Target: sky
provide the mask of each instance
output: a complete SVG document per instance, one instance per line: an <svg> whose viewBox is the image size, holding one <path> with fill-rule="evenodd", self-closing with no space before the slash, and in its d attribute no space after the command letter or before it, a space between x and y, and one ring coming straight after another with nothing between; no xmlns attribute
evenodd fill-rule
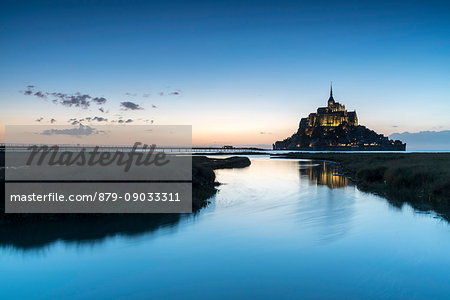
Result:
<svg viewBox="0 0 450 300"><path fill-rule="evenodd" d="M450 130L450 4L445 1L132 1L0 1L0 140L4 139L4 125L71 125L88 124L92 126L103 124L134 125L192 125L193 145L268 145L297 131L299 120L327 103L331 80L335 99L351 110L356 109L360 124L387 135L394 133Z"/></svg>

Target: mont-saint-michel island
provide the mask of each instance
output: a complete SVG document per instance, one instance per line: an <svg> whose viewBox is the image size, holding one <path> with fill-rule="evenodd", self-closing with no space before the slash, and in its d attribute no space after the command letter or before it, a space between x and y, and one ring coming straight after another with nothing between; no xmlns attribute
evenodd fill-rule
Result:
<svg viewBox="0 0 450 300"><path fill-rule="evenodd" d="M297 132L291 136L281 141L276 141L273 145L273 150L292 150L315 151L406 151L406 144L399 140L391 140L387 137L359 124L356 110L352 111L348 111L345 106L334 100L333 95L333 90L331 85L330 90L330 96L327 103L327 107L319 107L316 113L311 113L305 118L301 118Z"/></svg>

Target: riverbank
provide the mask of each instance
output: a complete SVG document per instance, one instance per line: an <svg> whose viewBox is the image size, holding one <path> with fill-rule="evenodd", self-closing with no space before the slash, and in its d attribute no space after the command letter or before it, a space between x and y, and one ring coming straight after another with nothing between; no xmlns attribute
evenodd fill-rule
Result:
<svg viewBox="0 0 450 300"><path fill-rule="evenodd" d="M216 187L220 184L215 181L215 175L214 170L228 168L242 168L250 165L250 160L246 157L237 157L235 156L223 159L214 159L203 156L193 156L192 161L192 184L193 196L192 203L194 212L207 205L208 203L207 199L213 196L217 191ZM0 217L0 223L10 220L28 218L32 219L51 218L67 218L67 216L80 215L78 214L70 214L66 215L56 214L46 214L42 215L34 214L14 214L8 215L2 214ZM0 153L0 167L2 167L0 176L1 190L0 212L4 213L4 182L5 178L4 161L4 153Z"/></svg>
<svg viewBox="0 0 450 300"><path fill-rule="evenodd" d="M200 209L208 204L207 199L213 196L217 191L216 187L221 183L216 182L214 170L218 169L239 168L250 166L251 163L249 157L237 157L235 156L223 159L215 159L202 156L192 156L192 173L193 195L193 210Z"/></svg>
<svg viewBox="0 0 450 300"><path fill-rule="evenodd" d="M400 205L405 202L411 204L414 208L422 210L433 210L450 220L450 153L328 153L297 153L275 154L270 157L275 158L289 158L323 160L339 163L343 173L355 181L360 189L382 195L395 205Z"/></svg>
<svg viewBox="0 0 450 300"><path fill-rule="evenodd" d="M13 247L19 249L36 249L52 243L57 240L69 242L81 243L82 241L87 243L101 240L113 236L134 236L155 231L161 228L176 228L182 218L182 214L4 214L4 168L2 168L0 185L0 247ZM197 213L200 209L208 204L208 199L217 192L217 187L220 183L216 182L214 170L224 168L242 168L250 165L250 160L246 157L234 157L223 159L210 159L206 157L193 157L192 175L193 205L193 214ZM0 153L0 162L2 167L4 166L4 153Z"/></svg>

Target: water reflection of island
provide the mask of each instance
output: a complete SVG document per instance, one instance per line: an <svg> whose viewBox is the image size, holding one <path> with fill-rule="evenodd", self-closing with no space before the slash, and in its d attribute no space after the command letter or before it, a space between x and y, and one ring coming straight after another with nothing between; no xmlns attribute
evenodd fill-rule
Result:
<svg viewBox="0 0 450 300"><path fill-rule="evenodd" d="M348 178L339 173L337 164L332 163L328 163L324 161L319 162L315 161L310 161L308 162L304 162L304 168L300 167L300 175L308 177L309 181L313 184L318 185L326 185L331 189L342 188L348 186Z"/></svg>
<svg viewBox="0 0 450 300"><path fill-rule="evenodd" d="M331 162L310 160L308 161L299 161L300 180L307 179L308 186L326 186L329 188L315 189L314 198L309 197L301 198L298 204L298 208L297 213L301 221L303 227L311 227L311 234L320 244L336 241L346 236L352 227L352 220L355 209L355 202L351 193L347 194L343 188L351 184L347 177L343 176L339 173L337 164ZM342 189L338 191L335 189Z"/></svg>

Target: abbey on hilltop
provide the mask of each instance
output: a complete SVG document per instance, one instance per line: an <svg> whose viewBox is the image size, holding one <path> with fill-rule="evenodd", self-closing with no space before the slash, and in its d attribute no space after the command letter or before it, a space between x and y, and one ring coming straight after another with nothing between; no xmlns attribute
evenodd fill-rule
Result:
<svg viewBox="0 0 450 300"><path fill-rule="evenodd" d="M288 138L282 141L278 141L273 144L273 150L300 150L313 151L317 150L324 151L366 151L370 150L381 151L405 151L407 145L398 140L394 141L363 126L359 125L356 111L347 111L345 106L335 101L333 97L332 85L327 107L322 107L318 108L316 113L312 113L306 118L300 120L298 131Z"/></svg>

